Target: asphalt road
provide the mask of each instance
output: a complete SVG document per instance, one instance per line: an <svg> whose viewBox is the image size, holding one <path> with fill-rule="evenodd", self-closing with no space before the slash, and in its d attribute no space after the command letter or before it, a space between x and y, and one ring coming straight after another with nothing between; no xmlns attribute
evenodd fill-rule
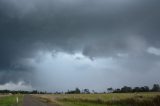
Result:
<svg viewBox="0 0 160 106"><path fill-rule="evenodd" d="M38 99L37 98L30 95L25 95L24 98L23 102L23 106L54 106L56 105L45 103L43 102Z"/></svg>

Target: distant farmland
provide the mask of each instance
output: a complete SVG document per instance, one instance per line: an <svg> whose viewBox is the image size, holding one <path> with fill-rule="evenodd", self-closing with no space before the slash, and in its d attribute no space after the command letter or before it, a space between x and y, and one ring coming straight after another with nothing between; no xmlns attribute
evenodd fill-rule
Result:
<svg viewBox="0 0 160 106"><path fill-rule="evenodd" d="M43 102L51 102L55 104L57 104L61 106L159 106L160 102L160 93L155 92L157 93L151 92L153 93L119 93L101 94L62 94L44 95L34 95L40 97Z"/></svg>

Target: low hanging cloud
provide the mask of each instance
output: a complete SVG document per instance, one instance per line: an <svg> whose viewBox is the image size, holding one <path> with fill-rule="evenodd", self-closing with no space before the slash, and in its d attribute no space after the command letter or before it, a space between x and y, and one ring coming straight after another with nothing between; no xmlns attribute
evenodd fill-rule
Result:
<svg viewBox="0 0 160 106"><path fill-rule="evenodd" d="M155 55L160 56L160 49L159 48L149 47L147 51L149 53Z"/></svg>
<svg viewBox="0 0 160 106"><path fill-rule="evenodd" d="M0 85L0 89L14 90L27 90L28 91L33 90L32 86L27 84L24 83L26 82L21 81L17 83L16 84L11 82L9 82L3 85Z"/></svg>
<svg viewBox="0 0 160 106"><path fill-rule="evenodd" d="M159 10L160 10L159 1L141 0L142 1L134 0L129 1L127 0L103 0L99 1L95 0L90 1L88 0L57 0L1 0L0 3L0 84L4 85L10 82L17 83L22 81L35 87L44 85L43 80L39 83L38 81L40 74L51 73L53 75L60 70L59 68L55 70L56 65L48 69L48 65L43 61L47 61L46 53L52 54L53 58L52 62L47 64L62 64L54 61L61 53L62 57L67 55L72 58L77 54L82 55L76 59L80 61L83 61L76 64L70 63L70 67L74 67L77 65L84 65L83 70L79 75L76 75L76 70L80 70L79 66L75 68L73 72L70 72L66 65L67 61L61 65L66 67L66 71L60 71L61 73L74 73L73 76L77 76L80 80L84 73L87 72L85 78L90 77L90 83L94 78L89 75L95 76L99 74L106 75L117 75L117 73L121 72L119 79L116 79L115 82L107 84L108 80L114 80L111 77L107 78L104 76L97 76L100 84L98 89L104 89L101 85L106 85L118 87L122 84L125 84L123 78L129 79L130 74L133 75L132 84L134 86L137 79L133 77L138 76L141 80L150 77L150 84L155 82L159 79L153 75L149 77L148 74L147 73L155 72L155 76L160 74L157 72L159 63L159 56L160 40L159 33L160 24L159 17L160 19ZM98 64L97 68L84 62L82 58L90 59L93 63L99 59L113 59L115 63L103 62ZM55 76L53 86L59 83L63 84L65 81L60 82L59 78ZM111 68L107 68L101 69L101 64L107 67L111 65ZM68 86L65 87L58 84L59 89L63 87L67 89ZM86 85L76 84L78 86L87 87ZM96 83L93 83L93 89L96 88ZM143 78L139 77L144 73L146 73ZM43 71L37 67L43 66ZM48 85L51 82L46 79L45 83L48 81ZM141 82L141 84L145 84L146 80ZM49 86L45 89L52 90ZM122 77L124 73L126 73L126 77ZM91 70L98 70L100 71L95 72ZM91 67L89 72L87 67ZM67 60L65 57L61 60ZM76 86L74 82L72 87ZM99 77L103 77L102 81ZM46 74L46 76L51 76ZM53 71L46 71L51 70Z"/></svg>

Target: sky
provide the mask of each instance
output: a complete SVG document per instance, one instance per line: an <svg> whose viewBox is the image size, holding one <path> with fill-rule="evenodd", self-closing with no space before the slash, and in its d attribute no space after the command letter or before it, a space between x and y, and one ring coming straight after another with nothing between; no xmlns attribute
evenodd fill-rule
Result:
<svg viewBox="0 0 160 106"><path fill-rule="evenodd" d="M138 86L151 86L155 83L160 83L160 14L160 1L156 0L0 0L0 89L21 90L33 90L33 89L49 91L66 91L69 89L74 89L77 87L81 89L87 88L91 90L104 91L110 87L117 88L125 86L125 85L133 87Z"/></svg>

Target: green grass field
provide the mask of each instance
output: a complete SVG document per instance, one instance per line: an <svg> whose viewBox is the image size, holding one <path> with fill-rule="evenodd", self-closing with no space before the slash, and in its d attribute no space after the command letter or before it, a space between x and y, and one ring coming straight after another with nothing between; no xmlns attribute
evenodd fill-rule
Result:
<svg viewBox="0 0 160 106"><path fill-rule="evenodd" d="M36 95L34 96L41 97L44 101L45 102L53 102L53 104L59 104L59 106L160 106L160 93L156 93L152 92L153 93L119 93L101 94L48 94ZM0 97L0 106L22 106L23 96L24 95L11 95L9 96ZM18 96L19 100L19 102L17 105L16 101L16 97Z"/></svg>
<svg viewBox="0 0 160 106"><path fill-rule="evenodd" d="M53 99L62 106L160 106L160 93L112 93L108 94L62 94L48 95L48 99Z"/></svg>
<svg viewBox="0 0 160 106"><path fill-rule="evenodd" d="M22 106L23 96L24 95L7 95L9 96L0 97L0 106ZM19 100L18 105L16 99L18 96Z"/></svg>

